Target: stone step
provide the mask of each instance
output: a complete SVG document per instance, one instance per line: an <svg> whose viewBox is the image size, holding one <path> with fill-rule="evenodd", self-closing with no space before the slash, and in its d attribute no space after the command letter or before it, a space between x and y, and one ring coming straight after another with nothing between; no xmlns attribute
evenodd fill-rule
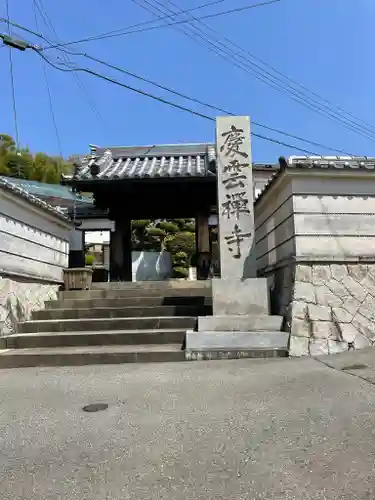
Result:
<svg viewBox="0 0 375 500"><path fill-rule="evenodd" d="M59 296L60 300L85 299L83 300L122 298L137 297L141 298L146 297L212 297L211 287L191 288L160 288L128 287L130 288L85 290L75 290L59 292Z"/></svg>
<svg viewBox="0 0 375 500"><path fill-rule="evenodd" d="M32 320L77 319L102 318L148 317L177 316L192 316L196 317L202 314L208 314L212 313L212 307L208 306L187 306L162 306L140 307L125 307L127 308L104 307L81 309L48 309L32 312Z"/></svg>
<svg viewBox="0 0 375 500"><path fill-rule="evenodd" d="M211 288L211 280L189 280L178 279L174 280L147 281L125 282L116 282L96 283L92 283L92 290L110 290L143 289L156 289L160 290L171 289L200 289Z"/></svg>
<svg viewBox="0 0 375 500"><path fill-rule="evenodd" d="M3 342L2 348L12 349L19 348L23 349L30 348L64 347L83 346L127 345L174 344L182 346L186 333L186 329L164 329L162 330L145 330L109 331L97 332L98 331L78 332L46 333L33 333L15 334L2 338Z"/></svg>
<svg viewBox="0 0 375 500"><path fill-rule="evenodd" d="M288 353L289 333L277 331L229 332L212 331L196 332L188 331L186 337L186 359L191 360L222 359L252 358L257 357L287 357Z"/></svg>
<svg viewBox="0 0 375 500"><path fill-rule="evenodd" d="M185 351L185 357L186 361L206 361L238 359L250 358L254 359L275 358L286 358L290 355L287 349L258 348L251 349L238 351L228 351L224 349L213 349L205 351Z"/></svg>
<svg viewBox="0 0 375 500"><path fill-rule="evenodd" d="M115 364L145 362L176 362L185 360L185 354L177 343L169 345L150 345L124 346L126 345L73 347L53 348L11 349L0 351L0 368L8 368L46 366L78 366L100 364Z"/></svg>
<svg viewBox="0 0 375 500"><path fill-rule="evenodd" d="M50 332L53 333L57 332L76 331L95 331L118 330L137 330L144 329L148 330L159 329L195 329L197 320L197 317L146 317L130 318L126 317L118 318L102 318L80 319L46 320L35 320L18 323L18 333Z"/></svg>
<svg viewBox="0 0 375 500"><path fill-rule="evenodd" d="M283 320L283 316L271 315L233 315L213 316L198 317L198 331L237 332L268 331L277 331L281 330Z"/></svg>
<svg viewBox="0 0 375 500"><path fill-rule="evenodd" d="M77 309L114 307L118 308L133 307L148 307L165 305L166 306L180 306L187 305L204 306L202 305L212 306L212 297L196 296L187 297L183 296L162 297L162 296L151 296L139 297L136 296L132 297L110 298L76 299L57 300L45 302L45 307L48 309Z"/></svg>

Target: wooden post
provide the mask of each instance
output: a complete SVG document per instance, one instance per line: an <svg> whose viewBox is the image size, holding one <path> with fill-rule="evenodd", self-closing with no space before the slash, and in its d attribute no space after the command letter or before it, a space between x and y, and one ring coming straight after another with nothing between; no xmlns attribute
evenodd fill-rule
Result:
<svg viewBox="0 0 375 500"><path fill-rule="evenodd" d="M209 219L208 213L198 213L196 220L197 250L198 257L197 260L197 279L207 279L209 275L210 265L211 261L209 232L208 217Z"/></svg>
<svg viewBox="0 0 375 500"><path fill-rule="evenodd" d="M110 241L110 281L132 281L132 255L131 232L131 221L125 219L115 220L115 229L111 232Z"/></svg>

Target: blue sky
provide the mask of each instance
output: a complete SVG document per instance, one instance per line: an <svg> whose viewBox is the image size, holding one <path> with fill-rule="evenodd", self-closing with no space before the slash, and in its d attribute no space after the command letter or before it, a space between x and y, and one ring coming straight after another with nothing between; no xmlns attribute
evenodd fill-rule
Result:
<svg viewBox="0 0 375 500"><path fill-rule="evenodd" d="M208 25L294 80L375 127L374 107L375 103L373 55L371 39L375 15L375 0L282 0L276 4L206 20ZM293 101L286 92L278 92L218 56L172 27L160 29L72 46L71 49L83 51L181 92L241 115L250 115L253 120L358 155L375 155L375 140L357 134ZM61 72L46 66L60 139L64 156L87 153L89 143L100 145L147 145L214 141L214 123L172 108L85 74L79 75L89 96L103 119L98 119L72 74ZM32 150L58 154L59 150L49 107L42 62L32 51L21 52L13 51L14 72L20 142ZM65 0L61 2L42 0L43 6L54 26L60 40L69 41L129 26L154 17L130 0L108 0L105 5L97 0ZM187 106L214 117L215 111L182 100L110 69L80 58L71 56L77 65L87 67L128 84ZM0 59L2 79L0 131L14 136L14 129L9 72L8 48L0 48ZM275 162L279 155L304 154L292 149L255 138L253 142L253 160L259 162ZM9 0L10 17L13 21L36 30L32 0ZM192 13L197 16L252 4L260 0L227 0L215 6ZM303 147L319 154L335 154L330 151L302 143L253 126L255 132ZM184 10L210 1L208 0L174 0ZM49 39L54 38L39 17L39 30ZM54 61L62 55L54 49L45 53ZM0 15L5 17L5 3L0 2ZM32 43L38 43L38 39L24 34ZM6 32L6 26L1 23L0 32ZM13 33L22 34L18 28Z"/></svg>

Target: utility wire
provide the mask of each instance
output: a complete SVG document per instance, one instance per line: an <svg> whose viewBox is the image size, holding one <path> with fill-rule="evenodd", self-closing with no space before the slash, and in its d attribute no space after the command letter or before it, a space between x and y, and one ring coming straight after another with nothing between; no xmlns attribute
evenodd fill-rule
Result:
<svg viewBox="0 0 375 500"><path fill-rule="evenodd" d="M327 109L326 103L330 106L333 106L329 101L315 93L311 91L302 85L296 82L289 77L284 75L274 68L252 54L225 37L226 42L227 41L240 50L245 53L247 53L252 57L260 62L267 67L268 67L273 71L281 76L304 90L308 92L313 96L323 101L323 104L319 103L320 114L322 114L322 110L324 112L326 117L338 121L337 112L335 116L330 112L327 116ZM357 118L351 113L346 111L342 108L338 106L335 107L341 112L345 114L366 125L364 134L359 127L358 124L349 118L345 118L346 121L349 121L349 124L347 122L346 129L350 123L352 124L349 129L352 131L356 131L360 133L365 137L373 140L375 138L369 134L375 134L375 131L369 123L363 120ZM124 34L128 34L141 31L143 30L130 31L126 32L119 30L116 32L109 32L105 34L80 40L78 41L88 41L92 40L101 39L104 37L114 36L118 36ZM175 12L171 14L160 17L159 16L159 20L161 20L169 18L193 11L199 8L210 5L211 4L205 4L207 5L200 6L192 9L184 10L179 9L179 12ZM261 79L259 75L252 75L259 79L273 88L276 88L268 82ZM164 27L177 24L182 24L182 20L176 23L166 24L158 27ZM301 96L295 94L295 88L293 96L298 98L294 100L303 104L300 100ZM199 21L207 17L203 16L199 18L194 18L192 15L192 20ZM305 106L307 105L308 108L313 110L310 103L310 106L305 102ZM57 45L56 45L47 48L58 47ZM275 79L274 75L268 75ZM184 22L191 22L191 20L187 20ZM143 24L149 23L151 21L147 21ZM157 27L153 27L149 29L155 29ZM260 4L256 4L255 6L260 6ZM173 3L169 1L169 3L173 5ZM177 9L179 7L174 5ZM260 70L264 71L261 67ZM268 2L269 4L274 2ZM204 25L210 29L207 25ZM60 47L63 46L61 43ZM216 1L212 3L217 3ZM69 42L70 44L74 42ZM240 54L235 54L238 56ZM263 3L266 4L266 2ZM339 120L342 121L342 119Z"/></svg>
<svg viewBox="0 0 375 500"><path fill-rule="evenodd" d="M186 24L192 22L189 20L180 20L175 22L162 25L143 28L131 31L122 31L105 33L101 35L94 36L61 44L51 45L42 48L43 50L61 47L96 40L100 40L125 35L153 30L181 24ZM234 13L238 13L243 11L276 3L282 0L269 0L263 2L233 9L205 15L200 17L199 19L207 19L226 15ZM184 11L186 12L190 12L204 7L211 4L207 4ZM163 17L166 19L172 17L171 15L167 15ZM213 4L219 2L213 2ZM176 14L180 15L181 13ZM124 29L128 30L129 28Z"/></svg>
<svg viewBox="0 0 375 500"><path fill-rule="evenodd" d="M266 75L263 74L258 71L254 73L254 68L249 68L250 61L245 62L237 60L233 61L233 57L239 57L236 53L232 54L219 48L212 42L203 38L200 32L194 34L201 38L207 46L209 44L208 48L216 53L227 61L228 61L228 55L231 63L265 83L272 88L280 92L284 92L286 91L291 94L291 98L313 111L318 113L327 118L339 123L346 128L369 139L374 140L374 136L369 135L374 132L369 132L361 128L361 126L356 124L347 123L346 118L343 120L341 116L333 113L321 108L317 108L315 102L312 103L306 100L306 96L296 94L296 90L292 88L290 89L280 88L279 80L284 85L285 85L280 78L275 77L268 72L269 75L279 81L272 80ZM15 26L21 27L15 23L11 23ZM261 67L258 64L258 68L263 71ZM213 31L214 29L207 27ZM184 32L188 36L192 36ZM218 40L221 45L223 43ZM4 19L1 17L0 21ZM239 56L243 59L245 57ZM32 32L26 29L26 31ZM61 47L64 44L60 44Z"/></svg>
<svg viewBox="0 0 375 500"><path fill-rule="evenodd" d="M215 118L209 116L173 102L150 93L133 87L128 85L86 68L63 68L55 64L51 61L39 50L34 47L30 47L51 66L60 71L69 72L76 71L85 72L94 76L132 91L141 95L145 96L162 103L208 120L215 122ZM256 133L252 133L253 136L267 141L304 152L310 155L316 156L317 153L302 148L298 146L293 145L268 137Z"/></svg>
<svg viewBox="0 0 375 500"><path fill-rule="evenodd" d="M16 98L15 91L14 75L13 68L12 50L13 49L9 48L9 62L10 76L12 96L13 115L15 131L16 139L16 145L18 151L20 144L19 141L19 134L17 114ZM11 32L10 25L11 27L9 8L9 0L5 0L6 4L6 15L7 19L6 20L8 27L8 35L11 36ZM20 167L18 167L18 176L20 176Z"/></svg>
<svg viewBox="0 0 375 500"><path fill-rule="evenodd" d="M174 90L165 86L161 85L156 82L119 67L106 62L85 53L78 53L76 54L87 58L93 61L115 70L139 80L157 87L182 98L227 115L231 115L234 116L235 114L216 106ZM252 123L257 126L292 138L325 149L345 154L346 155L355 156L343 150L334 148L309 140L300 137L271 127L252 120Z"/></svg>
<svg viewBox="0 0 375 500"><path fill-rule="evenodd" d="M211 51L218 55L228 62L245 71L272 88L280 92L287 92L293 100L313 111L319 113L325 117L338 122L346 128L371 140L375 140L375 130L364 130L363 125L359 125L354 122L350 123L350 119L341 116L342 113L332 111L323 103L316 102L299 90L294 88L289 83L286 89L285 84L280 78L265 70L262 67L238 53L234 52L228 45L216 38L213 42L207 38L207 34L203 32L202 37L202 29L195 26L189 26L186 28L191 30L190 34L180 27L176 28L183 32L187 36L197 42L196 37L202 40L204 45ZM193 20L197 20L201 24L215 33L218 33L198 18L191 16ZM156 14L147 7L141 4L136 0L132 0L136 3L151 13ZM169 12L173 12L161 3L156 0L154 1ZM151 7L164 14L166 10L162 10L156 6ZM147 0L144 1L149 5L152 5ZM232 43L228 38L224 37L224 39ZM169 1L175 8L179 8ZM217 43L225 48L218 47Z"/></svg>
<svg viewBox="0 0 375 500"><path fill-rule="evenodd" d="M145 82L151 84L176 95L183 98L215 110L230 115L234 114L217 106L215 106L204 102L186 95L164 86L157 84L157 83L128 71L120 67L111 64L89 55L87 53L73 52L74 55L85 57L93 61L98 63ZM258 126L266 129L295 139L324 149L328 149L336 152L343 153L346 155L355 156L354 154L348 153L344 150L330 147L308 139L303 138L282 130L278 129L253 121L254 124ZM40 33L35 32L15 23L10 23L21 29L23 29L29 33L42 39L47 42L50 41ZM69 69L73 70L76 68L71 68ZM61 66L61 63L55 63L58 64Z"/></svg>
<svg viewBox="0 0 375 500"><path fill-rule="evenodd" d="M104 120L94 102L90 98L86 89L80 77L77 73L73 73L77 84L84 96L88 104L97 118L102 124L102 125L106 125ZM37 0L34 0L34 4L37 8L40 14L46 25L50 29L55 38L57 42L59 38L50 18L49 17L47 12L43 5L42 0L39 0L39 6ZM67 54L63 53L63 58L67 64L71 64Z"/></svg>
<svg viewBox="0 0 375 500"><path fill-rule="evenodd" d="M68 42L71 44L79 43L89 41L93 41L99 39L104 36L116 34L116 36L120 36L126 33L127 30L151 24L153 24L158 20L152 19L145 21L132 25L128 26L124 28L102 33L102 34L97 35L73 42ZM228 0L215 0L215 1L184 10L183 13L191 12L199 9L203 9L216 4L222 3ZM175 18L177 15L166 15L159 19L159 20L163 20ZM44 51L51 48L57 48L66 45L61 44L59 45L54 45L44 47Z"/></svg>
<svg viewBox="0 0 375 500"><path fill-rule="evenodd" d="M356 123L350 119L342 116L341 111L340 113L333 111L324 104L320 103L308 96L306 97L305 93L293 88L289 83L286 89L285 84L280 78L265 70L262 67L246 58L240 54L235 52L219 39L213 37L214 43L207 38L207 34L203 31L202 37L202 29L195 26L188 26L194 37L182 29L183 33L196 41L196 36L202 40L206 46L209 44L208 49L213 51L218 55L243 70L251 74L264 83L280 92L286 92L290 94L291 98L308 108L322 115L339 123L346 128L367 138L373 140L375 139L375 131ZM154 0L154 4L159 4L163 10L152 4L147 0L143 1L164 15L165 11L175 13L172 10L164 6L159 0ZM196 21L214 33L219 33L211 28L200 19L189 14L191 21ZM147 7L139 3L139 0L133 0L133 2L155 15L157 15ZM226 37L223 39L237 47L244 52L247 52ZM175 8L181 10L172 1L166 0ZM225 48L218 47L217 43ZM285 74L279 73L285 78Z"/></svg>
<svg viewBox="0 0 375 500"><path fill-rule="evenodd" d="M53 102L49 83L48 78L46 67L41 60L44 77L47 90L49 105L50 111L55 132L56 140L59 150L60 158L63 158L62 150L61 141L58 129L55 113L54 114ZM39 25L37 15L37 9L39 10L38 3L34 0L33 3L33 10L36 28L39 32Z"/></svg>

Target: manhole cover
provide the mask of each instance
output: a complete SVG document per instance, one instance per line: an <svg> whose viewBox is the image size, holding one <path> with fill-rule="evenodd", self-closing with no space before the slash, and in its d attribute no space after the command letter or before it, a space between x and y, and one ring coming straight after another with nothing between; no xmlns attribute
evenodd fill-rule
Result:
<svg viewBox="0 0 375 500"><path fill-rule="evenodd" d="M83 407L83 411L88 412L96 412L105 410L108 408L108 404L103 404L100 403L96 404L90 404Z"/></svg>
<svg viewBox="0 0 375 500"><path fill-rule="evenodd" d="M345 371L357 370L364 369L368 368L368 366L363 364L353 364L355 365L351 365L343 367L342 370Z"/></svg>

